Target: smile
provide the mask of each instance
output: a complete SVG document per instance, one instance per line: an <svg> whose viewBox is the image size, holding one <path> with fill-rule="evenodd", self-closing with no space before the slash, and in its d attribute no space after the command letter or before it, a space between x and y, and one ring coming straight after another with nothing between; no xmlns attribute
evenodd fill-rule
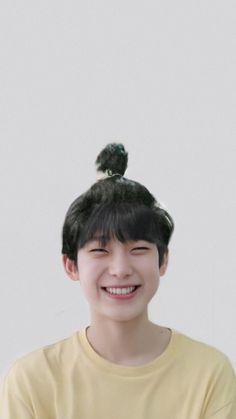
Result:
<svg viewBox="0 0 236 419"><path fill-rule="evenodd" d="M133 287L117 288L112 288L108 287L104 289L111 294L117 294L121 295L119 294L126 295L131 293L138 287L134 286Z"/></svg>
<svg viewBox="0 0 236 419"><path fill-rule="evenodd" d="M139 284L138 286L126 287L112 288L114 287L102 287L103 290L112 298L125 299L133 297L136 293L137 289L141 286Z"/></svg>

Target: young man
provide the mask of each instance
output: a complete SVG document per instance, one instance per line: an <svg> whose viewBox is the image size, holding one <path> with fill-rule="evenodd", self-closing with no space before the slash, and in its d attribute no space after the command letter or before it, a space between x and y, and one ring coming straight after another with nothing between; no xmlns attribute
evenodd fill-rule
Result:
<svg viewBox="0 0 236 419"><path fill-rule="evenodd" d="M66 272L71 279L80 283L83 293L89 304L91 317L89 326L75 333L70 337L35 351L16 361L6 376L2 389L0 412L1 419L45 419L49 418L66 419L90 418L137 419L236 419L236 389L235 374L228 358L218 350L203 343L194 340L173 329L154 324L148 318L148 304L157 291L161 277L165 274L168 264L168 245L174 229L173 219L157 202L151 193L142 185L123 177L127 164L127 154L121 144L109 144L99 155L96 162L103 175L89 190L74 201L67 212L63 228L63 261Z"/></svg>

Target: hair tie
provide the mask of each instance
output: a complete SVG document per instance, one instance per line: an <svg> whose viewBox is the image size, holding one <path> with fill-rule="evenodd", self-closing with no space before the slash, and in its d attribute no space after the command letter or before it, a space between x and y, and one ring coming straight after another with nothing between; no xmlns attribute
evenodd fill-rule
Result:
<svg viewBox="0 0 236 419"><path fill-rule="evenodd" d="M104 172L98 171L97 174L97 181L100 180L105 179L109 177L112 177L118 175L118 176L122 176L122 175L118 173L114 173L114 175L111 169L108 169Z"/></svg>

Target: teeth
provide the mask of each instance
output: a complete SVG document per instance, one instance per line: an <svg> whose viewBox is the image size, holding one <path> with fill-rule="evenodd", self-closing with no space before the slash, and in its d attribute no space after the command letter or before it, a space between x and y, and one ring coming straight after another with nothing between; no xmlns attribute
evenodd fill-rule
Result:
<svg viewBox="0 0 236 419"><path fill-rule="evenodd" d="M136 287L129 287L127 288L106 288L106 292L107 291L112 294L128 294L132 292L135 288Z"/></svg>

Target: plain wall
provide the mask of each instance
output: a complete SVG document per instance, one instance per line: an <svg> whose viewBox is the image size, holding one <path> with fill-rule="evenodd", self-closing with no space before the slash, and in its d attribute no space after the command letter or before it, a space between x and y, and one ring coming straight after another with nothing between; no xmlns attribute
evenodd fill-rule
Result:
<svg viewBox="0 0 236 419"><path fill-rule="evenodd" d="M166 206L175 221L176 227L170 246L170 265L149 308L151 320L164 326L171 327L218 348L228 356L236 368L236 345L235 216L236 210L235 187L235 107L236 103L235 20L235 1L221 1L139 2L135 1L24 1L4 3L0 15L1 71L0 122L0 180L1 184L0 229L0 328L1 332L0 375L16 360L28 352L66 337L89 323L89 309L78 283L69 280L64 272L61 260L61 229L69 204L96 180L95 158L108 142L123 142L129 154L129 163L126 176L142 183Z"/></svg>

